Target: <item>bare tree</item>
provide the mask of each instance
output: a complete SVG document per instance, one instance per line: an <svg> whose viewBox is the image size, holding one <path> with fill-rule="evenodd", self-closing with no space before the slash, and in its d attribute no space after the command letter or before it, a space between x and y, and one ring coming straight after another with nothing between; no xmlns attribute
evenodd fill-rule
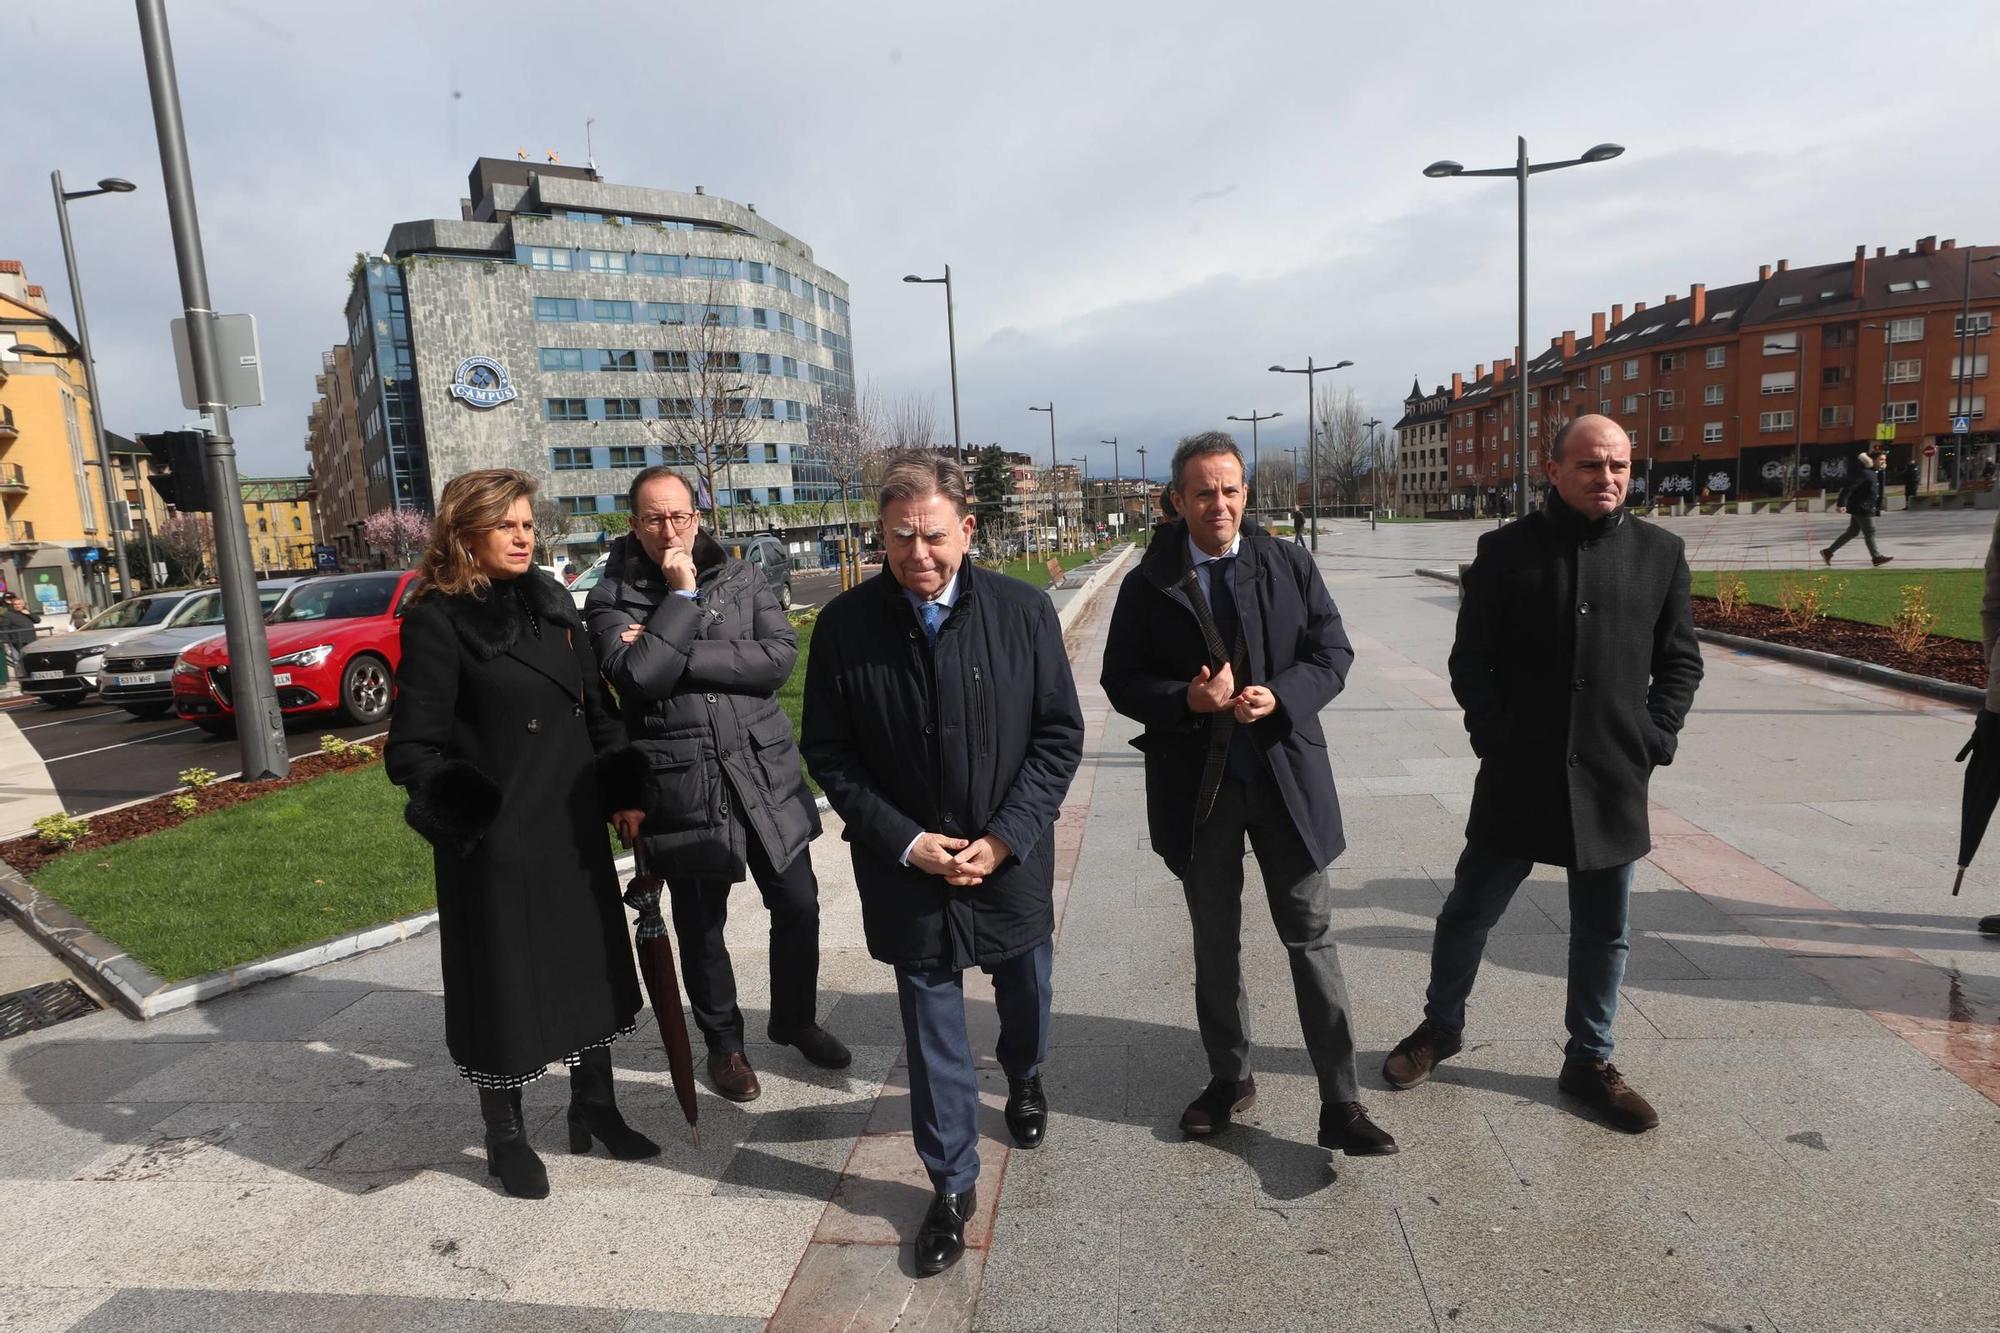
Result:
<svg viewBox="0 0 2000 1333"><path fill-rule="evenodd" d="M1257 505L1260 509L1288 511L1293 506L1298 475L1289 454L1275 451L1260 458L1254 483Z"/></svg>
<svg viewBox="0 0 2000 1333"><path fill-rule="evenodd" d="M1322 503L1356 504L1366 485L1369 462L1368 430L1366 424L1369 414L1354 389L1342 389L1317 396L1315 402L1318 432L1317 467Z"/></svg>
<svg viewBox="0 0 2000 1333"><path fill-rule="evenodd" d="M868 456L880 446L881 407L879 394L871 380L857 394L843 393L828 385L822 389L819 407L809 428L809 448L814 459L825 467L835 487L843 525L851 524L850 501L860 497Z"/></svg>
<svg viewBox="0 0 2000 1333"><path fill-rule="evenodd" d="M582 516L564 511L557 498L538 494L532 505L538 560L544 564L553 564L562 539L581 531L584 521Z"/></svg>
<svg viewBox="0 0 2000 1333"><path fill-rule="evenodd" d="M759 401L745 397L750 386L743 353L734 346L735 306L713 303L685 303L681 323L669 323L665 345L638 353L651 361L638 369L645 387L658 397L658 415L643 418L646 429L663 445L669 465L693 470L708 498L708 519L711 530L719 530L718 515L722 491L731 487L730 467L748 462L747 449L761 415ZM607 400L619 402L619 419L638 419L639 400Z"/></svg>
<svg viewBox="0 0 2000 1333"><path fill-rule="evenodd" d="M900 395L886 406L884 443L894 448L929 447L936 442L938 419L934 398L912 392Z"/></svg>
<svg viewBox="0 0 2000 1333"><path fill-rule="evenodd" d="M213 546L212 523L206 513L181 514L177 512L156 525L153 535L155 544L169 566L169 571L179 582L203 582L212 566L210 555Z"/></svg>

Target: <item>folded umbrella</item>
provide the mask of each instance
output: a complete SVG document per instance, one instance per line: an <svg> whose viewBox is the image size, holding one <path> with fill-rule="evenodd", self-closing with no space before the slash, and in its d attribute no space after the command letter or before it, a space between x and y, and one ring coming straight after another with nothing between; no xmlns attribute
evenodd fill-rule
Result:
<svg viewBox="0 0 2000 1333"><path fill-rule="evenodd" d="M1982 710L1977 719L1973 734L1956 756L1958 762L1967 763L1961 801L1961 824L1957 872L1952 891L1956 897L1962 886L1964 876L2000 802L2000 714Z"/></svg>
<svg viewBox="0 0 2000 1333"><path fill-rule="evenodd" d="M665 882L648 870L641 844L635 848L635 874L622 898L637 914L635 935L638 963L667 1053L671 1080L696 1148L700 1146L697 1099L692 1052L671 940L660 907Z"/></svg>

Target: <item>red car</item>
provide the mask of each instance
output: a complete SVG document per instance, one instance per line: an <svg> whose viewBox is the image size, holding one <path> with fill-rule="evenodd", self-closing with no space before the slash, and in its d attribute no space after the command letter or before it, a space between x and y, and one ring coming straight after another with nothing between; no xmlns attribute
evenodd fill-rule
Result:
<svg viewBox="0 0 2000 1333"><path fill-rule="evenodd" d="M386 571L309 579L293 588L273 612L266 628L277 697L284 715L298 716L337 711L350 724L373 724L386 718L392 707L394 673L400 659L401 615L418 583L416 571ZM180 717L214 731L228 730L234 719L226 639L218 635L183 650L172 673L175 712Z"/></svg>

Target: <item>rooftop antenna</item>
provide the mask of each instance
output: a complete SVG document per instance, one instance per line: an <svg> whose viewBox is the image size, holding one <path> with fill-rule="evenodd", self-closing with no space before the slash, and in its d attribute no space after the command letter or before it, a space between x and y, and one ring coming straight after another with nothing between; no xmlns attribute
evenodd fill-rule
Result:
<svg viewBox="0 0 2000 1333"><path fill-rule="evenodd" d="M594 156L594 148L592 144L592 128L594 124L594 116L586 119L587 166L594 176L597 172L597 166Z"/></svg>

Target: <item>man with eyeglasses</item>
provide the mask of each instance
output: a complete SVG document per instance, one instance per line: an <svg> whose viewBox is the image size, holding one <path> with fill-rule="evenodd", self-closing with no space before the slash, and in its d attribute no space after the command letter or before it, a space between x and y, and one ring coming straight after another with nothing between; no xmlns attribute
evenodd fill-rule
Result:
<svg viewBox="0 0 2000 1333"><path fill-rule="evenodd" d="M693 492L681 474L659 465L640 472L629 491L632 531L611 545L602 580L586 599L585 615L604 673L617 692L631 740L648 756L654 780L639 851L668 884L691 1010L708 1046L708 1070L720 1094L737 1102L753 1101L762 1091L744 1050L744 1025L724 936L730 888L748 872L771 914L769 1038L825 1069L846 1068L849 1050L816 1021L819 932L817 885L808 849L821 827L789 721L775 700L798 659L798 637L756 567L729 555L701 526Z"/></svg>

